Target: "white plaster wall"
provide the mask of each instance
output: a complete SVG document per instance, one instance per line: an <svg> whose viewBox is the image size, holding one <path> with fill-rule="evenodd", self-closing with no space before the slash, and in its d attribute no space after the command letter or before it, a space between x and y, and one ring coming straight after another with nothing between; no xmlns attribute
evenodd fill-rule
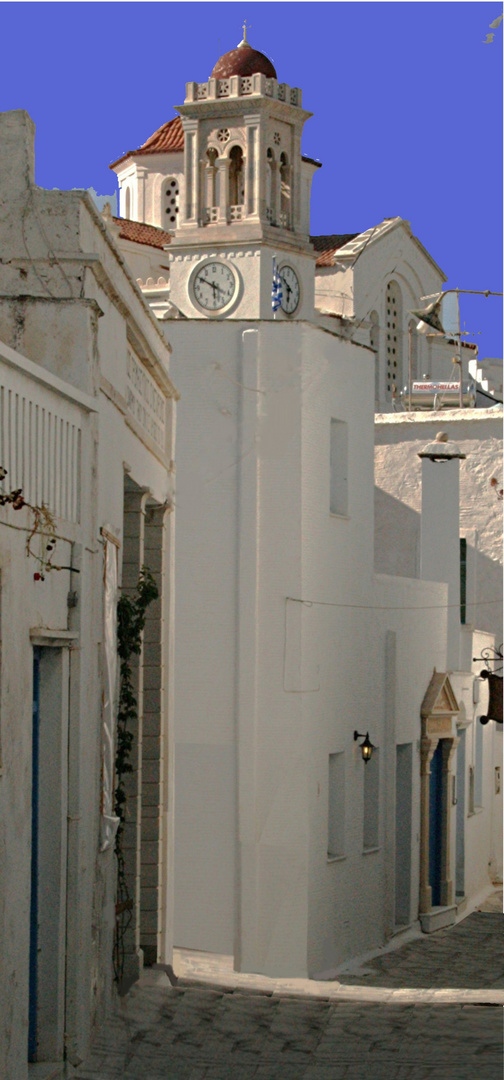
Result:
<svg viewBox="0 0 504 1080"><path fill-rule="evenodd" d="M168 254L164 251L145 244L134 243L118 236L119 228L114 228L113 233L117 246L128 265L138 285L145 285L149 278L156 284L161 280L162 284L167 285L169 278Z"/></svg>
<svg viewBox="0 0 504 1080"><path fill-rule="evenodd" d="M488 683L478 680L479 701L473 705L473 688L474 674L479 673L483 666L481 661L472 663L472 672L454 672L450 677L457 699L461 707L461 720L470 720L465 730L465 764L464 787L465 805L464 852L465 868L464 881L466 898L469 903L494 881L502 877L502 854L500 849L496 850L493 824L502 800L500 795L495 792L494 768L501 761L495 754L497 725L492 721L485 725L480 725L479 717L486 714L488 703ZM483 740L482 796L481 805L476 805L472 813L469 806L469 768L476 764L476 739L478 726L482 726ZM473 638L474 656L478 656L482 648L493 641L491 635L476 633ZM456 807L451 806L452 867L455 867L456 851ZM453 763L453 773L457 775L457 755ZM457 790L457 797L462 796Z"/></svg>
<svg viewBox="0 0 504 1080"><path fill-rule="evenodd" d="M420 706L434 666L445 662L445 611L408 611L421 605L443 604L446 587L373 577L373 381L366 352L325 334L307 330L305 392L303 401L302 530L302 599L316 604L301 607L302 665L296 689L301 690L309 756L308 795L310 823L309 910L306 966L310 974L326 970L364 949L376 947L391 930L390 863L393 826L393 787L390 783L390 759L395 777L395 742L413 742L414 776L420 725ZM363 762L352 735L355 728L369 734L381 753L381 834L379 851L363 854ZM336 861L327 860L327 790L329 753L344 751L346 758L346 858ZM329 426L331 417L345 417L349 425L349 494L348 519L329 514ZM418 894L418 784L413 790L413 825L412 918L416 917L415 901ZM385 635L390 629L397 634L396 675L386 670ZM387 715L386 683L395 680L394 716Z"/></svg>
<svg viewBox="0 0 504 1080"><path fill-rule="evenodd" d="M261 388L258 455L260 463L255 487L248 489L250 502L256 499L257 557L256 581L257 615L255 733L249 736L256 753L242 773L242 786L256 791L256 824L255 847L242 852L244 872L255 895L255 919L242 910L243 969L296 976L306 974L309 924L312 747L319 723L320 643L318 611L297 602L362 596L366 586L366 569L370 563L372 516L368 494L369 473L365 460L372 461L372 444L362 433L362 403L352 378L366 361L360 350L306 324L300 329L270 325L258 333L257 362ZM347 419L349 426L349 481L350 501L348 518L329 517L329 442L331 417ZM326 572L322 584L317 571L319 562ZM320 521L328 522L327 532L321 531Z"/></svg>
<svg viewBox="0 0 504 1080"><path fill-rule="evenodd" d="M66 598L71 575L66 571L51 575L44 583L33 582L34 562L25 558L24 535L4 526L12 522L13 510L2 508L0 527L0 555L2 598L2 766L0 777L1 862L0 877L0 947L2 958L2 984L0 992L0 1070L2 1075L17 1080L27 1080L28 944L31 884L30 879L31 853L31 771L33 655L29 632L35 626L46 625L66 631L68 626ZM87 680L96 688L97 673L90 656L86 674ZM70 560L71 542L58 543L58 550ZM98 798L96 782L92 793ZM29 514L22 514L27 526Z"/></svg>
<svg viewBox="0 0 504 1080"><path fill-rule="evenodd" d="M231 953L239 970L294 976L312 974L382 942L393 926L389 856L395 818L390 773L397 741L413 743L414 783L413 795L411 919L416 918L418 889L418 749L420 706L433 669L446 664L446 585L373 577L373 389L366 352L311 325L171 323L174 377L181 391L178 455L175 696L176 732L176 863L175 942L181 946ZM383 754L381 798L382 836L378 852L362 854L362 786L364 765L352 738L354 727L369 732ZM347 753L348 805L348 856L338 864L327 864L327 756L344 748ZM347 419L349 427L349 510L345 518L329 514L329 438L331 417ZM395 632L398 656L394 675L385 669L386 631Z"/></svg>
<svg viewBox="0 0 504 1080"><path fill-rule="evenodd" d="M485 885L489 879L494 882L502 881L503 869L503 787L502 782L503 760L503 742L502 725L491 721L483 727L483 795L481 808L467 823L467 845L469 869L467 884L467 892L475 893L481 884ZM482 680L479 684L479 700L474 707L474 729L479 723L479 716L487 714L488 700L488 683ZM492 635L475 632L473 639L473 657L480 657L483 648L497 644ZM472 669L476 675L484 668L482 662L473 660ZM496 783L495 769L500 769L501 782L499 792ZM497 664L492 666L493 671L499 668ZM473 736L473 758L475 735L474 731Z"/></svg>
<svg viewBox="0 0 504 1080"><path fill-rule="evenodd" d="M69 791L68 815L78 814L82 866L79 876L80 902L75 908L76 932L82 934L81 918L84 913L90 918L92 882L95 857L96 804L99 797L97 759L100 681L96 648L90 651L91 619L101 567L96 575L96 553L94 549L94 519L90 482L94 456L93 417L84 409L81 414L81 515L79 525L55 518L58 540L54 562L58 565L79 567L82 575L72 574L66 569L46 574L44 582L34 580L37 563L26 555L25 541L33 519L29 510L15 511L8 505L0 509L0 557L2 653L0 759L0 847L5 854L0 863L0 949L3 975L0 991L0 1074L15 1080L25 1080L27 1073L27 1034L31 845L32 730L33 649L29 631L43 627L55 631L75 630L80 648L70 653L70 682L73 705L80 685L82 714L91 722L77 732L73 715L68 719L69 757L69 776L72 780L79 754L93 764L86 778L86 798L81 802L82 793L73 784ZM50 381L48 385L56 414L65 417L66 401ZM39 385L29 374L23 379L24 393L34 402L40 399ZM67 594L75 589L83 606L71 613L67 606ZM85 1040L89 1033L89 1008L80 1031ZM80 969L90 980L88 949ZM24 357L14 353L18 374L23 371ZM81 1003L88 996L82 987L77 991ZM69 851L74 838L69 834ZM10 491L7 476L4 488ZM44 405L47 409L47 386Z"/></svg>
<svg viewBox="0 0 504 1080"><path fill-rule="evenodd" d="M176 944L219 951L233 951L236 820L235 717L238 706L240 788L239 849L241 883L241 968L295 972L306 971L307 852L306 730L299 696L284 691L285 597L298 596L302 585L302 545L309 545L309 529L303 523L303 502L308 483L302 479L300 403L304 386L323 397L328 377L339 388L332 405L348 417L348 392L361 351L309 326L262 325L256 339L242 345L241 332L247 325L179 322L169 325L174 349L173 372L180 389L177 493L177 636L175 666L177 754L176 879ZM358 577L357 560L370 564L371 519L367 489L354 502L352 522L333 520L338 553L346 572L350 561L354 569L349 591ZM323 469L318 465L317 481L328 506L329 412L316 437L323 440ZM350 484L362 485L360 435L352 437ZM237 672L236 648L252 633L252 653L241 653ZM248 701L241 687L251 678L254 704ZM238 538L252 549L238 561ZM212 799L206 790L205 769L211 766ZM288 658L296 681L298 660ZM242 752L243 739L252 748L250 757ZM372 437L366 450L372 462ZM199 417L193 429L188 417Z"/></svg>
<svg viewBox="0 0 504 1080"><path fill-rule="evenodd" d="M175 576L175 729L176 747L175 876L175 918L174 939L175 945L232 954L235 929L234 920L236 817L235 715L237 527L237 473L240 455L237 446L239 371L241 326L231 323L198 322L170 322L169 335L174 348L172 366L181 396L178 409L177 552Z"/></svg>
<svg viewBox="0 0 504 1080"><path fill-rule="evenodd" d="M444 586L378 576L367 593L368 610L321 609L319 642L323 642L321 672L324 712L314 730L312 764L310 894L308 969L312 976L329 971L351 957L380 946L394 931L395 771L396 744L412 743L412 798L410 920L418 918L419 862L419 770L420 706L434 666L439 668L445 661L445 611L426 609L443 604L447 593ZM363 852L363 787L366 767L353 736L354 729L368 734L380 753L379 845L376 851ZM344 859L327 859L328 797L328 754L344 750L346 759L346 837ZM387 656L387 633L395 634L395 664Z"/></svg>
<svg viewBox="0 0 504 1080"><path fill-rule="evenodd" d="M166 152L131 157L114 168L118 178L120 198L120 217L126 217L126 188L130 188L131 198L129 219L147 223L166 229L166 217L161 199L163 181L168 176L173 176L179 181L180 205L182 205L184 184L183 152Z"/></svg>
<svg viewBox="0 0 504 1080"><path fill-rule="evenodd" d="M300 228L301 232L309 236L310 234L310 220L311 192L312 182L319 169L310 162L302 160L300 172Z"/></svg>
<svg viewBox="0 0 504 1080"><path fill-rule="evenodd" d="M342 264L334 267L317 267L315 275L315 305L317 309L350 318L354 315L354 280L353 269L347 267Z"/></svg>
<svg viewBox="0 0 504 1080"><path fill-rule="evenodd" d="M407 518L407 534L412 545L415 534L410 511L421 512L421 475L417 453L443 429L468 457L460 463L460 533L467 537L469 570L468 581L468 622L479 629L494 633L499 643L502 637L501 607L502 587L502 527L501 506L489 484L490 479L495 476L500 486L502 445L501 411L497 409L447 410L442 415L418 413L377 416L375 427L375 481L381 493L377 502L377 534L380 538L381 548L376 564L380 568L404 561L404 523Z"/></svg>
<svg viewBox="0 0 504 1080"><path fill-rule="evenodd" d="M98 855L101 718L101 673L98 662L103 614L103 553L98 529L106 522L121 536L124 462L137 482L149 488L161 503L172 492L170 461L173 457L174 417L170 408L165 461L127 423L125 368L129 343L171 395L168 373L169 349L102 221L85 193L43 192L33 182L33 124L24 112L0 114L1 182L0 242L5 261L0 265L0 336L39 366L40 374L31 371L36 401L37 385L45 379L65 401L75 388L90 396L91 418L83 427L80 525L58 522L63 564L70 564L70 542L81 573L70 586L68 570L47 577L44 583L33 582L33 567L24 552L24 534L8 528L13 512L8 506L0 511L0 554L4 648L2 672L2 733L5 769L0 779L3 865L8 873L1 889L0 949L6 962L1 993L6 995L0 1013L0 1061L0 1073L14 1080L26 1080L30 855L32 655L28 630L39 625L78 631L80 646L70 657L68 908L71 913L67 942L66 1047L70 1063L87 1055L91 1026L111 1001L112 985L111 959L115 870L112 852ZM78 593L78 606L69 611L66 598L70 588ZM169 817L174 790L170 774L166 811ZM171 937L165 926L165 959L170 960ZM15 523L27 525L27 511L17 513ZM99 394L104 376L108 395ZM67 382L57 386L51 374ZM168 859L167 878L174 879ZM164 690L169 704L169 683Z"/></svg>

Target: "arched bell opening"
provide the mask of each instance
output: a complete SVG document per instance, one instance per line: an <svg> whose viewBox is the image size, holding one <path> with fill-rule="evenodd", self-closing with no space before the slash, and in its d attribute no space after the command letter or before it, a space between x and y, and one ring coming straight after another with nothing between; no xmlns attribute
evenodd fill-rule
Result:
<svg viewBox="0 0 504 1080"><path fill-rule="evenodd" d="M266 219L271 224L276 224L277 220L277 163L272 149L268 147L266 161L267 165L266 172Z"/></svg>
<svg viewBox="0 0 504 1080"><path fill-rule="evenodd" d="M220 173L218 167L218 151L214 148L210 148L207 152L205 166L205 218L207 222L213 222L218 220L218 211L220 200Z"/></svg>
<svg viewBox="0 0 504 1080"><path fill-rule="evenodd" d="M280 215L279 224L286 228L291 228L291 169L286 152L282 152L280 159Z"/></svg>
<svg viewBox="0 0 504 1080"><path fill-rule="evenodd" d="M244 161L242 148L237 144L231 148L229 155L229 187L230 221L242 219L245 196Z"/></svg>

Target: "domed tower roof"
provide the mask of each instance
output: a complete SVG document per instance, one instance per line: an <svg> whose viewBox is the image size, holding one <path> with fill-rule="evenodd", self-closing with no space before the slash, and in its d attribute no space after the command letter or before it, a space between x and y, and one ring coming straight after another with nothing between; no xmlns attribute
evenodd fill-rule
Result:
<svg viewBox="0 0 504 1080"><path fill-rule="evenodd" d="M274 67L270 60L262 53L252 48L246 37L246 26L244 25L244 37L237 47L220 57L213 69L210 77L222 79L237 75L244 77L258 73L263 74L267 77L277 79L277 75Z"/></svg>

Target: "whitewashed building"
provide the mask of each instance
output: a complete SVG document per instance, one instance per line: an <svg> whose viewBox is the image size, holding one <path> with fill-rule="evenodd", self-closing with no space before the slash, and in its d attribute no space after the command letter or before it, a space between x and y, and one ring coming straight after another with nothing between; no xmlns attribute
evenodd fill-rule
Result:
<svg viewBox="0 0 504 1080"><path fill-rule="evenodd" d="M10 1080L27 1080L29 1060L52 1076L63 1060L76 1065L87 1055L93 1028L113 1002L113 949L118 979L135 977L143 962L171 959L173 891L171 701L174 427L175 391L169 375L170 348L100 217L85 192L43 191L34 182L34 125L24 111L0 114L0 407L1 493L20 492L27 506L8 500L0 507L1 652L0 897L0 1074ZM117 906L115 733L117 701L116 608L119 588L133 596L142 564L152 569L160 597L149 607L142 652L132 674L139 704L127 789L122 900Z"/></svg>
<svg viewBox="0 0 504 1080"><path fill-rule="evenodd" d="M426 568L430 581L374 573L373 449L375 403L391 411L403 372L409 306L442 287L443 273L400 218L381 225L349 251L333 237L309 238L310 181L320 164L301 155L301 134L307 118L300 90L279 82L270 61L245 41L218 61L206 83L189 83L178 116L112 166L119 177L121 214L138 220L113 219L118 244L174 346L173 375L181 394L178 431L175 686L176 765L175 864L175 941L178 946L233 954L236 969L278 975L314 975L370 949L423 914L426 930L457 917L454 877L454 807L450 803L435 841L443 860L429 871L429 820L426 808L430 760L440 742L445 764L439 799L448 808L459 703L450 681L448 597L456 586ZM402 353L382 335L378 362L376 333L387 320L387 303L401 320L390 332L401 341ZM273 258L279 268L283 299L274 317L271 303ZM369 736L376 749L364 764L356 732ZM321 252L343 251L341 264L321 263ZM388 271L402 251L401 281ZM349 298L343 310L335 301L342 292ZM481 844L490 850L490 830Z"/></svg>

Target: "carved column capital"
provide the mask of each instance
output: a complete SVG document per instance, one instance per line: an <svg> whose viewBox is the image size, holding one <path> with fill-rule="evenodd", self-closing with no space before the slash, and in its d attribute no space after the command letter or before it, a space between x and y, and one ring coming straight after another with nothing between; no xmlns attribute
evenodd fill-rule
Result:
<svg viewBox="0 0 504 1080"><path fill-rule="evenodd" d="M438 744L439 742L439 737L433 737L423 734L421 738L421 743L420 747L421 751L421 775L426 775L430 774L430 765Z"/></svg>

